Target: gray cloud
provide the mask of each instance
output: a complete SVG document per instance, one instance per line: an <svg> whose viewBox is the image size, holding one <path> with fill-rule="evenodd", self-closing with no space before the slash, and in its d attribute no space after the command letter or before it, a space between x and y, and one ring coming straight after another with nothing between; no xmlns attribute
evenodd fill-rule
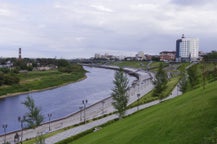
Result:
<svg viewBox="0 0 217 144"><path fill-rule="evenodd" d="M201 6L202 5L203 6L207 4L211 4L216 2L216 0L208 0L210 1L206 0L171 0L171 2L178 5L189 6Z"/></svg>
<svg viewBox="0 0 217 144"><path fill-rule="evenodd" d="M215 8L217 4L213 2L200 1L196 1L156 0L120 0L116 1L112 0L95 0L91 1L85 0L76 1L66 0L59 1L55 0L51 0L32 2L28 1L28 3L12 0L2 2L0 6L0 19L4 19L0 23L0 48L2 56L17 56L17 49L22 46L26 57L63 57L67 58L84 57L90 57L97 53L102 53L109 52L117 54L134 54L139 51L144 51L145 53L156 54L163 50L175 50L175 41L183 33L190 37L199 37L201 42L201 50L208 51L213 49L215 44L215 38L217 35L217 16L216 18L217 11ZM197 2L201 7L194 6L188 7L183 5L192 5Z"/></svg>

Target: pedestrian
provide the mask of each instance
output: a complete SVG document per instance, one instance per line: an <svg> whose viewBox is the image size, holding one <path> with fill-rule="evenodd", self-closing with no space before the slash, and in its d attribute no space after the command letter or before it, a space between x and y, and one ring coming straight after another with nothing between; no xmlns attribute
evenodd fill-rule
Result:
<svg viewBox="0 0 217 144"><path fill-rule="evenodd" d="M17 144L18 144L20 139L19 140L19 135L16 131L16 133L14 137L14 143Z"/></svg>

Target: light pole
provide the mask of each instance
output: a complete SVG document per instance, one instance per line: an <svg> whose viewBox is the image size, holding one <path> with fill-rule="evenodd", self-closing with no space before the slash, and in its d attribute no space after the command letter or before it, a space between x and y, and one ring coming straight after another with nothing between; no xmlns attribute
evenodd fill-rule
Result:
<svg viewBox="0 0 217 144"><path fill-rule="evenodd" d="M82 102L84 106L84 123L86 123L86 106L88 102L88 100L82 100Z"/></svg>
<svg viewBox="0 0 217 144"><path fill-rule="evenodd" d="M2 127L4 130L4 144L6 144L6 130L8 126L7 124L3 124Z"/></svg>
<svg viewBox="0 0 217 144"><path fill-rule="evenodd" d="M83 106L81 106L79 107L80 113L80 121L82 121L82 112Z"/></svg>
<svg viewBox="0 0 217 144"><path fill-rule="evenodd" d="M52 113L48 113L49 123L49 131L51 131L50 122L52 115Z"/></svg>
<svg viewBox="0 0 217 144"><path fill-rule="evenodd" d="M105 101L102 101L102 115L104 115L104 107Z"/></svg>
<svg viewBox="0 0 217 144"><path fill-rule="evenodd" d="M179 94L179 87L177 85L177 97Z"/></svg>
<svg viewBox="0 0 217 144"><path fill-rule="evenodd" d="M20 117L19 115L18 120L21 124L21 138L20 143L22 144L23 134L23 124L26 118L24 117L26 116Z"/></svg>
<svg viewBox="0 0 217 144"><path fill-rule="evenodd" d="M139 102L140 94L137 94L137 104L138 102L137 108L137 112L139 109Z"/></svg>

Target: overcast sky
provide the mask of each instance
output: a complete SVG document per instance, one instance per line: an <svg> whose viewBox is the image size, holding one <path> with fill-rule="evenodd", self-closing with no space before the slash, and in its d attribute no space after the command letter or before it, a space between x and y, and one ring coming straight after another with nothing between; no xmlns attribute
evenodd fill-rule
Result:
<svg viewBox="0 0 217 144"><path fill-rule="evenodd" d="M147 54L159 54L159 52L164 50L175 51L175 42L183 33L187 37L192 37L199 38L200 42L200 50L205 52L213 50L217 50L217 0L0 0L0 57L18 57L18 48L21 47L23 57L76 58L88 58L94 56L95 53L103 54L108 53L116 55L133 55L139 51L143 51Z"/></svg>

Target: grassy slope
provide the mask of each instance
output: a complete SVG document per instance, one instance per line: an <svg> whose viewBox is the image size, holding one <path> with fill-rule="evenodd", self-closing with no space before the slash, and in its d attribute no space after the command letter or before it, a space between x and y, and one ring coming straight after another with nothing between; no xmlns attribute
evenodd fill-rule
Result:
<svg viewBox="0 0 217 144"><path fill-rule="evenodd" d="M194 90L174 99L160 104L139 112L136 114L122 120L114 123L106 127L99 131L85 136L76 141L72 142L72 144L134 144L196 144L202 143L204 138L210 135L213 129L213 128L217 126L217 88L216 90L217 81L208 85L204 92L201 88Z"/></svg>

